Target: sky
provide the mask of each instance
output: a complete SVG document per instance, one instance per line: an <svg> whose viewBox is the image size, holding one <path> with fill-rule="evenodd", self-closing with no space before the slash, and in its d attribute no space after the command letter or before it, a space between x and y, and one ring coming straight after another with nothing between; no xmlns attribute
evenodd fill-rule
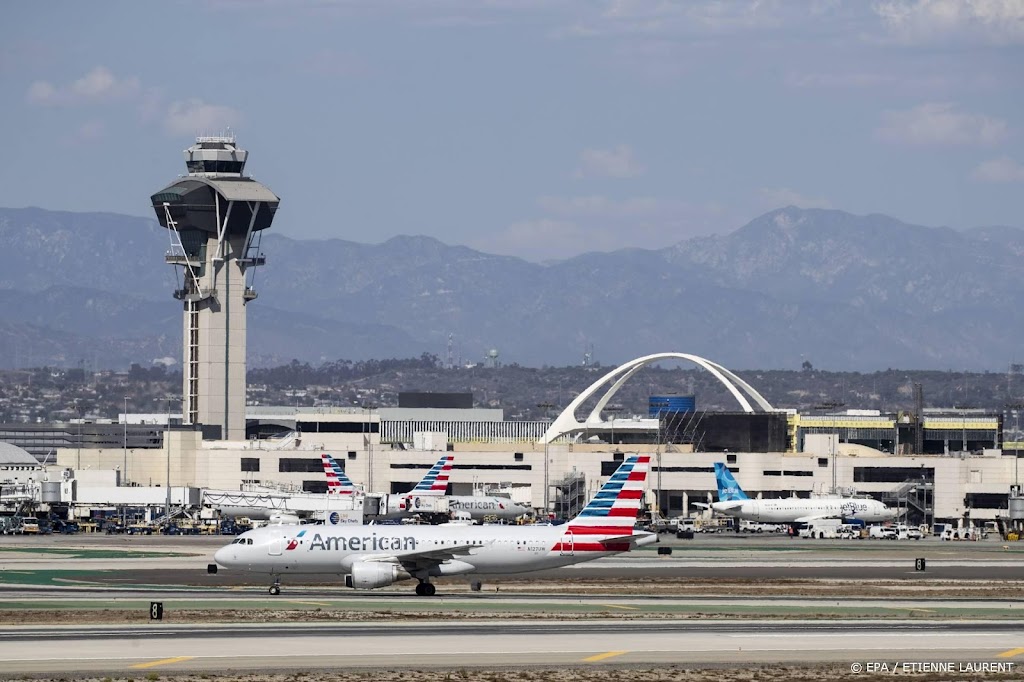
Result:
<svg viewBox="0 0 1024 682"><path fill-rule="evenodd" d="M160 2L9 2L0 29L0 125L5 132L0 165L0 206L153 215L147 198L185 171L181 152L200 134L233 133L250 154L247 171L283 198L272 231L291 237L379 243L397 235L420 235L538 262L629 247L662 248L694 236L731 232L765 211L788 205L890 215L910 223L961 228L988 225L1024 226L1024 0L551 0L164 0Z"/></svg>

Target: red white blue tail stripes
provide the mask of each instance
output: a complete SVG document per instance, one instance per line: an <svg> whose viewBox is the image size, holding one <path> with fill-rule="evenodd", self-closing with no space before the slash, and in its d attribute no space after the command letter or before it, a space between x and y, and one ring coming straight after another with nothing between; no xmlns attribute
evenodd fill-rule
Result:
<svg viewBox="0 0 1024 682"><path fill-rule="evenodd" d="M631 547L629 541L608 542L607 540L632 535L641 506L650 460L650 455L634 455L626 458L595 496L576 517L567 524L566 532L553 550L560 551L584 552L588 551L609 552L628 551Z"/></svg>
<svg viewBox="0 0 1024 682"><path fill-rule="evenodd" d="M344 471L332 456L326 453L322 453L322 462L328 485L328 494L354 494L355 490L355 485L347 476Z"/></svg>
<svg viewBox="0 0 1024 682"><path fill-rule="evenodd" d="M421 495L434 496L442 496L446 494L450 474L453 464L454 456L446 454L440 458L436 464L432 467L420 483L419 482L410 493Z"/></svg>

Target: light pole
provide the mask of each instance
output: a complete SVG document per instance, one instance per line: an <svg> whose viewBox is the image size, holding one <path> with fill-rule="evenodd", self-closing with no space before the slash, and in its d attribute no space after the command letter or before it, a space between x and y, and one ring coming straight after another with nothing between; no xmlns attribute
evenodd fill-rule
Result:
<svg viewBox="0 0 1024 682"><path fill-rule="evenodd" d="M82 429L82 414L81 409L76 398L75 406L78 422L77 454L77 464L76 469L81 470L81 451Z"/></svg>
<svg viewBox="0 0 1024 682"><path fill-rule="evenodd" d="M372 432L372 413L376 406L376 404L368 403L363 406L367 409L366 430L367 464L368 469L366 489L373 492L373 455Z"/></svg>
<svg viewBox="0 0 1024 682"><path fill-rule="evenodd" d="M845 403L837 401L825 401L820 404L815 406L815 409L832 411L832 421L831 456L832 482L832 494L836 493L837 489L837 472L836 467L837 449L837 443L839 439L838 428L838 417L836 410L845 406Z"/></svg>
<svg viewBox="0 0 1024 682"><path fill-rule="evenodd" d="M128 397L124 396L124 412L123 419L124 425L123 456L122 481L120 485L124 485L127 475L127 421L128 417L127 410L127 403Z"/></svg>
<svg viewBox="0 0 1024 682"><path fill-rule="evenodd" d="M617 412L618 413L624 409L620 406L607 406L603 409L610 414L611 434L611 443L614 447L615 443L614 430L614 425Z"/></svg>
<svg viewBox="0 0 1024 682"><path fill-rule="evenodd" d="M544 441L543 486L543 506L545 517L549 518L550 513L549 502L549 492L550 488L549 475L549 440L545 429ZM551 402L537 403L537 407L544 410L544 418L546 422L549 415L549 411L553 406Z"/></svg>
<svg viewBox="0 0 1024 682"><path fill-rule="evenodd" d="M171 446L169 440L169 436L171 428L170 419L170 405L171 401L181 401L181 399L168 396L169 397L165 397L166 405L166 421L164 435L164 444L167 449L166 470L166 509L165 513L166 519L166 523L170 523L171 505Z"/></svg>
<svg viewBox="0 0 1024 682"><path fill-rule="evenodd" d="M1024 403L1008 403L1004 406L1012 411L1014 418L1014 429L1013 442L1015 443L1014 450L1015 462L1014 483L1019 486L1019 481L1018 472L1020 453L1018 449L1020 440L1019 421L1020 410L1024 407ZM1005 445L1005 436L1003 440Z"/></svg>

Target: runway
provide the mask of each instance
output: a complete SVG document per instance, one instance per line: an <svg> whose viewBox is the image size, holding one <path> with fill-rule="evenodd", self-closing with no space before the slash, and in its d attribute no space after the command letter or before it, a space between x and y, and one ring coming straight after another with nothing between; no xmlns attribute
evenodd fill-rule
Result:
<svg viewBox="0 0 1024 682"><path fill-rule="evenodd" d="M280 597L267 595L268 577L224 570L209 576L205 566L224 538L128 538L116 537L0 539L0 621L19 625L0 626L0 669L7 675L119 675L170 671L189 672L497 668L577 669L581 667L700 665L740 667L770 663L863 665L881 661L978 661L1008 665L1024 660L1023 601L1019 600L1024 546L1004 548L998 544L798 542L782 538L712 538L663 544L674 549L669 557L650 549L555 571L485 578L483 592L471 592L464 577L440 581L438 598L416 598L407 583L369 592L353 592L329 575L287 579ZM162 601L166 620L149 622L149 602ZM914 558L927 558L927 571L915 571Z"/></svg>
<svg viewBox="0 0 1024 682"><path fill-rule="evenodd" d="M395 669L442 667L573 667L612 664L629 666L791 663L864 663L880 661L982 661L1014 664L1024 651L1024 632L999 622L918 623L913 621L782 622L606 621L452 623L445 621L387 624L357 623L180 626L0 629L0 658L8 675L45 674L123 674L141 670L178 671L255 671Z"/></svg>
<svg viewBox="0 0 1024 682"><path fill-rule="evenodd" d="M799 540L778 536L711 535L683 541L664 535L659 545L621 556L528 575L531 581L631 579L653 581L669 579L706 580L827 580L844 581L887 580L1024 580L1024 542L1005 546L997 541L957 543L936 541ZM0 537L0 570L9 571L42 572L54 578L54 571L69 571L60 579L123 585L231 587L236 586L257 587L269 583L266 576L221 570L217 575L206 575L206 565L212 561L213 552L228 541L222 537L100 536L84 537L49 537L15 541ZM332 576L289 576L287 585L331 585ZM484 578L490 584L522 580L522 575L495 575ZM917 558L925 558L927 571L916 571ZM658 546L672 549L670 557L656 554Z"/></svg>

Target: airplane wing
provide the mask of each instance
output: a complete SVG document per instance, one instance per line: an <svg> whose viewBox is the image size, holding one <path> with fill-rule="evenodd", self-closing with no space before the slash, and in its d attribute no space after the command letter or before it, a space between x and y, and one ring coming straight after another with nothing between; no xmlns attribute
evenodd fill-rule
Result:
<svg viewBox="0 0 1024 682"><path fill-rule="evenodd" d="M398 554L381 554L362 557L361 560L371 562L399 563L407 568L420 569L440 564L446 561L471 556L471 550L485 546L485 543L463 543L423 551Z"/></svg>
<svg viewBox="0 0 1024 682"><path fill-rule="evenodd" d="M824 513L822 514L811 515L800 517L794 520L794 523L808 523L815 520L832 519L840 519L844 516L840 513Z"/></svg>

